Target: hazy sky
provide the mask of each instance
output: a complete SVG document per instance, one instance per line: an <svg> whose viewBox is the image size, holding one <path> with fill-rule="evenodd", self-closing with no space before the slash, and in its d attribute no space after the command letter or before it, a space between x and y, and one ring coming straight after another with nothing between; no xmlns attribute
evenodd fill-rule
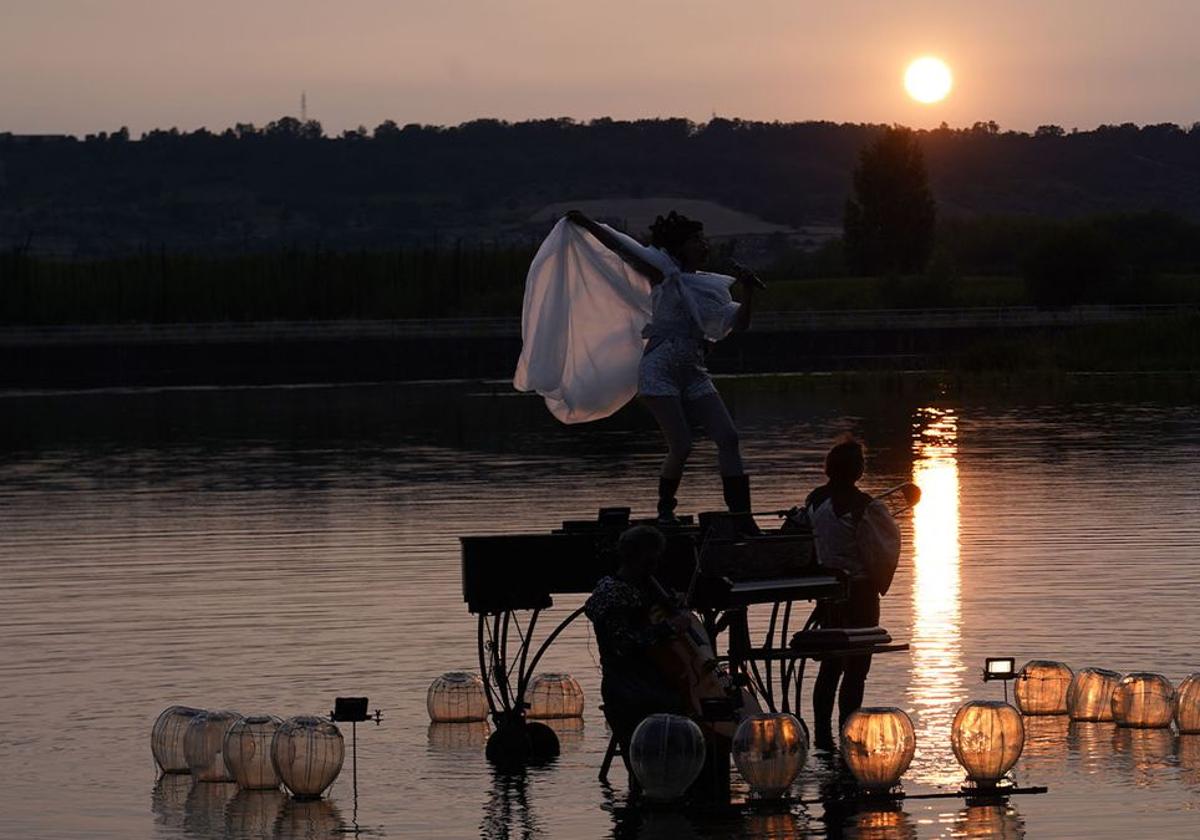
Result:
<svg viewBox="0 0 1200 840"><path fill-rule="evenodd" d="M300 93L307 90L309 114L331 131L384 121L454 123L474 118L683 116L702 121L713 113L755 119L899 122L919 127L994 119L1004 127L1027 129L1049 122L1085 128L1108 122L1200 121L1200 0L958 0L954 2L737 0L321 0L0 0L0 131L84 133L127 125L136 133L153 127L218 128L298 113ZM902 73L907 61L924 53L938 54L954 69L956 88L947 100L932 107L915 104L902 91Z"/></svg>

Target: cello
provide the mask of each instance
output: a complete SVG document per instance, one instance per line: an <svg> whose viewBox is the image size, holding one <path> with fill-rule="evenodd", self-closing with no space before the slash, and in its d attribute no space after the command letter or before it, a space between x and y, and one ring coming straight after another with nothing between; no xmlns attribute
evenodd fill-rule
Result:
<svg viewBox="0 0 1200 840"><path fill-rule="evenodd" d="M708 736L731 741L738 724L748 715L762 713L756 696L744 688L736 686L732 678L720 665L707 631L695 613L683 606L651 575L648 582L657 599L650 612L651 621L665 621L676 628L677 634L649 648L650 659L678 693L687 712Z"/></svg>

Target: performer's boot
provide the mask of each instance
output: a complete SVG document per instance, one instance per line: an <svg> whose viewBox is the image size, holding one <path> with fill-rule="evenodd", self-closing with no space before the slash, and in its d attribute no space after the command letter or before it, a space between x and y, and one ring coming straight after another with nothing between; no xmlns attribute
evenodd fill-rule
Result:
<svg viewBox="0 0 1200 840"><path fill-rule="evenodd" d="M678 520L674 513L677 503L675 495L681 481L680 477L669 478L660 475L658 493L657 516L658 523L664 525L678 525Z"/></svg>
<svg viewBox="0 0 1200 840"><path fill-rule="evenodd" d="M731 476L722 476L723 496L729 511L734 514L735 527L741 536L760 536L761 532L751 514L752 508L749 478L746 474Z"/></svg>

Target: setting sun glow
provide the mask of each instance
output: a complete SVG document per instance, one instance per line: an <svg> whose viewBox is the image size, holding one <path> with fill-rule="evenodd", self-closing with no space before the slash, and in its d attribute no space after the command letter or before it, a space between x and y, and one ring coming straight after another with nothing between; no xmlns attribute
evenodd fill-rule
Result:
<svg viewBox="0 0 1200 840"><path fill-rule="evenodd" d="M908 66L904 78L905 89L912 98L922 103L929 104L940 101L945 98L951 89L953 81L950 69L941 59L927 56L915 60Z"/></svg>

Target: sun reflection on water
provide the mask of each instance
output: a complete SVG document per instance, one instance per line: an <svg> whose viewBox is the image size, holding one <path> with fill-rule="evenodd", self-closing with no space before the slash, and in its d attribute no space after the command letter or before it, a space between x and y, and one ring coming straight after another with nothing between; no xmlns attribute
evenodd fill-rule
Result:
<svg viewBox="0 0 1200 840"><path fill-rule="evenodd" d="M921 502L913 509L913 561L911 667L908 696L915 713L917 751L910 774L915 780L934 785L958 783L963 776L949 749L950 727L957 706L966 699L962 678L960 627L959 512L959 481L957 461L957 417L952 410L921 408L914 423L914 451L913 480L922 490Z"/></svg>

